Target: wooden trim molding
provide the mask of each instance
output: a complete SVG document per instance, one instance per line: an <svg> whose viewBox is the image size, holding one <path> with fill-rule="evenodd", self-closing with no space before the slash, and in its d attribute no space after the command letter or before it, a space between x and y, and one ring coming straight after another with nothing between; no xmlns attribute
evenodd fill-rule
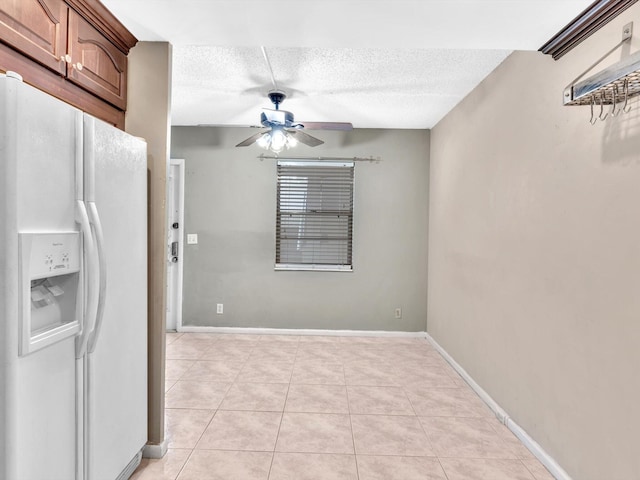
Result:
<svg viewBox="0 0 640 480"><path fill-rule="evenodd" d="M119 49L127 56L130 49L137 44L137 40L106 7L96 0L63 0L69 5L104 35Z"/></svg>
<svg viewBox="0 0 640 480"><path fill-rule="evenodd" d="M542 53L551 55L556 61L583 41L632 5L639 0L597 0L586 9L539 49Z"/></svg>

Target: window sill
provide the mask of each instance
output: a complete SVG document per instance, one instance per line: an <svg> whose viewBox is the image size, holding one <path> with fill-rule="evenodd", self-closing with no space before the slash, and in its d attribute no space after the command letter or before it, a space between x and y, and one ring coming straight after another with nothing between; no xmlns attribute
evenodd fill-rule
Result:
<svg viewBox="0 0 640 480"><path fill-rule="evenodd" d="M277 264L274 268L275 271L312 271L335 272L352 272L354 268L350 265L316 265L294 264Z"/></svg>

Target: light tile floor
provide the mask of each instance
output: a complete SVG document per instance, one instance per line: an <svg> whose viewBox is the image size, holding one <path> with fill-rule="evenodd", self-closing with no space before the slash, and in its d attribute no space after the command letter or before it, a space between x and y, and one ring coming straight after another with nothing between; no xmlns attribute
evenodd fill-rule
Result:
<svg viewBox="0 0 640 480"><path fill-rule="evenodd" d="M430 344L422 339L407 338L197 334L167 334L166 395L166 435L170 448L163 460L144 460L132 478L141 480L554 480L550 474L493 414Z"/></svg>

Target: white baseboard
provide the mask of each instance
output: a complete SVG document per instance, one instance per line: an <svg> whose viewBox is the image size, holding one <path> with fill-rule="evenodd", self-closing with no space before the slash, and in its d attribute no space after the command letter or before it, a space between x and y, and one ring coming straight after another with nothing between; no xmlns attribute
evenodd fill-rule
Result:
<svg viewBox="0 0 640 480"><path fill-rule="evenodd" d="M168 447L168 439L165 438L161 444L146 444L143 449L143 458L159 459L164 457L167 451Z"/></svg>
<svg viewBox="0 0 640 480"><path fill-rule="evenodd" d="M557 480L572 480L568 473L523 429L513 420L487 392L483 390L463 368L426 332L425 337L443 357L469 385L495 414L498 419L514 433L514 434L524 445L549 471Z"/></svg>
<svg viewBox="0 0 640 480"><path fill-rule="evenodd" d="M255 328L233 327L192 326L180 325L177 331L181 333L206 333L239 334L268 335L288 335L311 336L361 336L372 337L425 338L425 332L380 331L342 330L302 329Z"/></svg>

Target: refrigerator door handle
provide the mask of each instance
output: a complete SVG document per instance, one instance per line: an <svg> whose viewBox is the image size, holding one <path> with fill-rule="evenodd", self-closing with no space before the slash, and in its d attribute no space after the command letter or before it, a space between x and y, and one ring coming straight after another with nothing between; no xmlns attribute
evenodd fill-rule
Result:
<svg viewBox="0 0 640 480"><path fill-rule="evenodd" d="M99 214L95 202L91 201L88 206L90 221L93 226L96 237L96 247L98 259L99 278L98 299L96 318L92 332L91 331L88 346L88 353L94 353L100 333L104 311L106 295L107 277L107 268L104 247L104 237Z"/></svg>
<svg viewBox="0 0 640 480"><path fill-rule="evenodd" d="M87 211L85 204L81 200L77 200L77 220L81 227L84 241L85 265L84 271L87 277L85 283L87 292L84 296L85 300L84 316L82 324L82 330L80 334L76 339L76 358L81 358L85 355L90 332L93 330L98 307L98 301L97 274L95 248L94 241Z"/></svg>

